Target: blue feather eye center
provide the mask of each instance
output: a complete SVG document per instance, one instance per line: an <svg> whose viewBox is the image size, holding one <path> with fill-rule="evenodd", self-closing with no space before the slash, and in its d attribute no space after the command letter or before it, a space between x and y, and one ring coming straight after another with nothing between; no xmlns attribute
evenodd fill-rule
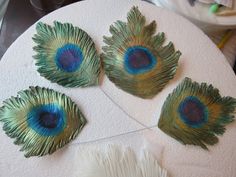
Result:
<svg viewBox="0 0 236 177"><path fill-rule="evenodd" d="M128 73L133 74L141 74L150 71L156 65L157 61L156 57L146 48L141 46L131 46L133 47L129 47L126 52L124 58L125 68Z"/></svg>
<svg viewBox="0 0 236 177"><path fill-rule="evenodd" d="M191 127L196 128L200 127L202 125L207 122L208 118L208 112L206 106L196 97L192 96L188 96L181 102L178 108L178 111L180 115L180 117L187 125Z"/></svg>
<svg viewBox="0 0 236 177"><path fill-rule="evenodd" d="M41 114L40 112L39 119L39 123L41 126L49 129L54 128L58 125L59 117L58 113L42 112Z"/></svg>
<svg viewBox="0 0 236 177"><path fill-rule="evenodd" d="M73 44L66 44L60 48L57 49L55 60L57 67L66 72L75 72L80 66L83 60L83 55L81 50L77 45Z"/></svg>
<svg viewBox="0 0 236 177"><path fill-rule="evenodd" d="M55 104L48 104L44 105L34 106L28 114L27 121L30 127L36 131L38 133L44 136L53 136L59 134L64 129L66 121L66 118L64 110L59 106Z"/></svg>

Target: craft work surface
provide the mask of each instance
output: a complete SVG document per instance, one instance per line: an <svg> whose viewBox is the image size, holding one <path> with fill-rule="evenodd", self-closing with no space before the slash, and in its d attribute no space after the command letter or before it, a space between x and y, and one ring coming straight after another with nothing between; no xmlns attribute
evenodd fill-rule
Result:
<svg viewBox="0 0 236 177"><path fill-rule="evenodd" d="M95 145L102 148L107 144L114 143L129 146L138 153L145 146L154 153L160 165L166 169L171 177L201 177L205 176L216 177L230 177L236 176L236 141L234 141L236 132L236 123L228 124L225 134L219 138L219 143L210 147L208 152L192 145L184 146L158 129L157 125L163 103L168 95L185 77L189 77L198 82L206 82L213 85L220 90L221 95L236 97L236 79L233 71L223 55L205 34L185 19L173 13L142 1L128 0L113 1L109 0L87 0L59 9L39 20L52 26L53 21L68 22L81 28L88 33L95 42L98 52L101 53L101 47L104 46L103 35L109 36L109 26L118 20L126 21L127 13L135 4L148 21L157 20L157 32L166 32L166 42L172 41L176 49L182 52L175 77L165 87L161 92L152 99L142 99L131 95L118 88L105 76L102 80L100 86L85 88L65 88L49 81L39 75L35 66L33 57L35 53L32 48L34 45L32 37L36 32L36 24L31 27L13 43L3 57L0 63L0 103L12 96L16 96L18 91L26 89L31 86L47 87L66 94L76 103L88 121L83 130L73 142L50 156L26 159L21 151L19 152L20 147L13 144L13 140L7 137L2 129L0 133L1 144L0 149L0 162L1 176L28 177L63 177L71 175L76 166L73 167L75 151L79 151L81 147ZM153 125L157 126L151 130L146 130L134 133L135 130L142 129ZM117 137L113 136L130 132L134 132ZM86 143L84 142L99 140L94 143ZM105 140L106 137L114 137ZM112 102L109 97L117 103ZM137 121L130 118L134 117Z"/></svg>
<svg viewBox="0 0 236 177"><path fill-rule="evenodd" d="M198 2L195 2L195 6L191 6L188 0L148 0L158 5L174 11L185 16L195 23L199 25L203 29L207 31L214 31L232 28L236 28L236 15L228 16L216 16L216 15L209 12L209 8L210 6L211 5ZM235 0L233 8L234 10L236 9L236 5Z"/></svg>

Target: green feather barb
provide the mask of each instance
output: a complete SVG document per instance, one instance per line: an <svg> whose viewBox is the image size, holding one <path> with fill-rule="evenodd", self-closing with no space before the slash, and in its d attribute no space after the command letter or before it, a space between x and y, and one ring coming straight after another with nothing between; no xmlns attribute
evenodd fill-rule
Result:
<svg viewBox="0 0 236 177"><path fill-rule="evenodd" d="M84 87L98 85L98 80L100 72L100 59L97 53L94 42L88 34L84 31L78 27L74 27L72 24L68 23L63 24L59 22L55 21L54 23L54 27L40 22L36 25L37 34L34 35L33 40L38 45L33 48L37 53L34 57L40 74L42 76L54 83L67 87Z"/></svg>
<svg viewBox="0 0 236 177"><path fill-rule="evenodd" d="M218 141L217 135L222 135L225 131L225 126L233 121L236 105L236 99L231 97L221 97L218 89L214 88L212 85L208 85L205 83L198 84L197 82L192 82L190 78L185 78L183 82L168 96L162 108L161 115L159 120L158 127L166 133L180 142L184 144L189 144L201 146L202 148L207 149L207 145L215 145Z"/></svg>
<svg viewBox="0 0 236 177"><path fill-rule="evenodd" d="M37 87L30 87L29 90L20 91L17 97L13 97L3 102L3 105L0 109L0 121L3 122L3 129L8 136L15 139L15 145L22 145L21 151L25 151L25 157L36 156L42 156L47 154L51 154L68 143L76 137L82 129L86 123L86 120L81 112L74 102L70 98L65 95L50 89L43 88Z"/></svg>

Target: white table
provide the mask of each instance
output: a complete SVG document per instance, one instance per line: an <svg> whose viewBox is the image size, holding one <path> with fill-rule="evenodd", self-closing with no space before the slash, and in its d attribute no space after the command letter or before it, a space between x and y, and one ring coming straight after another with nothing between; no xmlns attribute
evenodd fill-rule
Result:
<svg viewBox="0 0 236 177"><path fill-rule="evenodd" d="M182 55L179 62L179 67L175 77L154 99L148 100L141 99L128 94L119 89L105 77L100 87L67 89L56 84L52 84L37 73L32 56L34 53L32 49L34 44L31 38L36 31L34 25L31 27L15 41L5 54L0 62L0 103L11 96L15 96L18 91L29 87L38 85L51 88L64 93L72 98L79 106L88 120L87 124L75 141L52 155L40 158L35 157L28 159L24 158L23 153L19 151L20 147L13 145L13 140L7 137L1 129L0 134L0 176L7 177L69 177L74 168L73 164L75 151L78 151L82 147L93 146L95 145L101 148L110 143L120 144L124 146L131 146L138 154L144 145L155 153L161 165L174 177L203 177L207 176L214 177L223 177L236 176L236 143L235 139L236 129L236 123L229 125L225 134L220 138L220 142L216 145L210 148L209 152L205 151L198 147L188 146L184 146L179 143L165 134L156 127L151 131L147 130L136 133L131 133L127 135L119 136L105 140L96 141L96 143L85 143L82 145L74 144L81 142L90 141L125 133L143 128L143 125L148 126L156 125L160 114L161 107L167 96L181 81L186 76L191 77L194 81L211 83L216 87L220 89L221 94L236 97L236 78L230 66L223 55L215 46L207 36L196 27L185 19L175 14L159 8L145 2L130 0L86 0L60 9L44 17L40 21L50 24L55 20L72 23L87 31L94 40L99 52L104 44L102 36L109 35L109 26L116 20L126 20L126 14L133 5L137 5L142 13L146 16L148 21L157 20L158 31L162 31L166 33L167 41L173 41L175 47L181 51ZM131 119L117 106L111 102L101 90L101 88L121 107L129 114L137 119L141 124Z"/></svg>

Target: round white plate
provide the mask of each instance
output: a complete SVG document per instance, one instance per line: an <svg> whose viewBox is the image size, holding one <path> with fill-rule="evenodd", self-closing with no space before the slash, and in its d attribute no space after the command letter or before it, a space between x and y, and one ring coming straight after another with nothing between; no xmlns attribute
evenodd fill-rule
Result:
<svg viewBox="0 0 236 177"><path fill-rule="evenodd" d="M78 104L88 121L88 123L76 139L69 145L50 156L38 158L36 157L28 159L24 158L23 153L19 151L20 147L13 144L13 140L6 136L3 130L0 130L0 176L7 177L67 177L71 176L73 169L74 154L81 146L96 145L102 148L105 144L112 143L121 144L124 146L130 146L138 152L141 150L146 141L148 142L147 147L151 149L156 155L161 165L169 172L170 176L177 177L201 177L205 176L214 177L223 177L236 176L235 165L236 167L236 143L235 139L236 129L236 124L234 123L228 126L225 134L221 137L218 144L210 148L210 151L205 151L198 147L190 146L184 146L175 140L165 134L156 127L151 130L136 132L135 130L142 129L146 126L150 126L157 125L162 105L169 93L186 77L190 77L194 80L200 82L207 82L212 84L219 89L222 95L236 97L236 78L230 66L223 55L205 34L187 20L171 12L156 7L146 2L131 0L86 0L68 6L55 11L41 19L40 21L50 24L55 20L71 23L82 28L93 38L99 53L103 44L103 35L110 35L109 30L109 26L117 20L121 20L126 21L127 12L135 5L139 7L140 11L146 16L148 23L156 19L158 32L165 32L167 42L172 41L177 49L182 52L177 72L173 80L154 98L150 100L144 100L133 96L119 89L105 77L100 86L88 88L76 88L70 89L51 83L37 73L33 57L34 53L32 47L35 45L32 40L32 36L36 33L35 24L16 40L7 51L0 62L0 104L6 99L12 96L16 96L17 91L36 85L51 88L57 91L64 93L69 96ZM115 104L101 91L101 88L114 100ZM75 144L88 141L92 141L91 143ZM127 114L135 118L136 121L132 120ZM127 113L125 114L121 109L121 108ZM133 133L125 134L132 131ZM108 139L102 138L113 137Z"/></svg>

